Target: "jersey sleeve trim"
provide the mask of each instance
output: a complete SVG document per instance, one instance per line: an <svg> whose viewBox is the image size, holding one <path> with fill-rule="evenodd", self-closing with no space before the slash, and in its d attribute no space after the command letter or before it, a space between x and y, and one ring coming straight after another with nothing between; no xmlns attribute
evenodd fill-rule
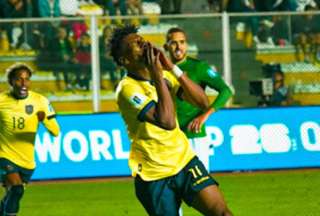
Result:
<svg viewBox="0 0 320 216"><path fill-rule="evenodd" d="M138 120L140 121L144 121L145 119L145 115L152 107L156 105L156 102L153 100L151 101L145 105L145 106L140 112L138 115Z"/></svg>
<svg viewBox="0 0 320 216"><path fill-rule="evenodd" d="M48 116L47 119L49 120L56 117L56 114L55 114Z"/></svg>

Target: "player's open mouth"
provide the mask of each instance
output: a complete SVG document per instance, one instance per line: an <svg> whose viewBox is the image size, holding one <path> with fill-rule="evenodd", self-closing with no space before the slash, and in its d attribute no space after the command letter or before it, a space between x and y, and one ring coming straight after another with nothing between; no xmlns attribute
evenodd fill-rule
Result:
<svg viewBox="0 0 320 216"><path fill-rule="evenodd" d="M179 50L176 50L175 53L177 55L181 55L183 53Z"/></svg>
<svg viewBox="0 0 320 216"><path fill-rule="evenodd" d="M24 87L21 87L20 91L19 91L21 95L26 95L28 90L27 87L23 86Z"/></svg>

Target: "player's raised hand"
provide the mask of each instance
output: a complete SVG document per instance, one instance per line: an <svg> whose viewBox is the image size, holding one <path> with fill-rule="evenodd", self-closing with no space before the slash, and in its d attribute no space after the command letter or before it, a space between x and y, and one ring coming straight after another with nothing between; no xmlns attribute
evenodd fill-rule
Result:
<svg viewBox="0 0 320 216"><path fill-rule="evenodd" d="M202 125L206 122L208 118L215 110L212 108L209 109L209 110L193 119L188 125L188 130L195 133L199 133L201 130Z"/></svg>
<svg viewBox="0 0 320 216"><path fill-rule="evenodd" d="M170 71L172 70L174 65L171 60L167 57L163 51L159 49L160 55L160 59L162 66L165 70Z"/></svg>
<svg viewBox="0 0 320 216"><path fill-rule="evenodd" d="M144 46L145 51L144 52L146 64L151 74L152 78L158 79L156 78L162 78L162 65L160 61L160 53L158 49L154 47L153 47L151 43L147 42Z"/></svg>

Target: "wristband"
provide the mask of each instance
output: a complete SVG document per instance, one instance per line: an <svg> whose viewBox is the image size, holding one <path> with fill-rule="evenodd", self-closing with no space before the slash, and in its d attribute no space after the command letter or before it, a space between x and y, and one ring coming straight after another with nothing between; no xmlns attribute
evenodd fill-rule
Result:
<svg viewBox="0 0 320 216"><path fill-rule="evenodd" d="M177 78L181 77L183 75L183 71L176 65L174 65L172 71L173 73L176 77Z"/></svg>

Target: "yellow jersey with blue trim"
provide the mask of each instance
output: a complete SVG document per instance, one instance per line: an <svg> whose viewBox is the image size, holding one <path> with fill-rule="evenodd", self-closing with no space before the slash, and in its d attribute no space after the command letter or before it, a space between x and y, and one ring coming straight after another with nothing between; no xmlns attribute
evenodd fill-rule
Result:
<svg viewBox="0 0 320 216"><path fill-rule="evenodd" d="M177 126L172 130L166 130L144 120L144 115L151 107L156 105L158 98L155 86L153 85L152 81L144 80L128 75L119 83L116 93L117 101L121 115L125 122L131 143L129 158L129 164L133 176L139 175L144 181L151 181L165 178L176 174L186 166L187 164L195 155L185 135L180 129L176 118ZM164 71L163 75L172 96L176 97L178 92L180 92L180 86L178 81L170 72Z"/></svg>
<svg viewBox="0 0 320 216"><path fill-rule="evenodd" d="M44 112L46 117L43 121L44 126L50 130L53 134L57 135L60 131L59 126L55 118L55 113L47 98L35 92L29 91L28 96L24 99L17 99L9 92L4 92L0 94L0 158L5 158L22 167L28 169L35 169L34 144L39 122L37 112L41 111Z"/></svg>

